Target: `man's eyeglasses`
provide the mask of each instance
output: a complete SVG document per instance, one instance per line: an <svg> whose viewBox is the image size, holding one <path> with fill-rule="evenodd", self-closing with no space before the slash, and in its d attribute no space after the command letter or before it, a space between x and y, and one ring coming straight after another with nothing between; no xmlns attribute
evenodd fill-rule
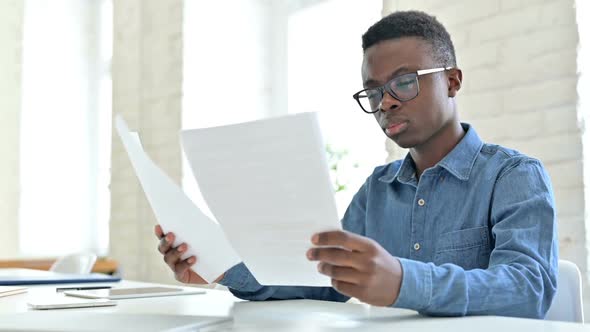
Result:
<svg viewBox="0 0 590 332"><path fill-rule="evenodd" d="M452 69L453 67L439 68L420 70L415 72L402 75L395 77L382 86L373 88L364 89L354 94L353 97L356 100L363 111L370 114L378 111L384 94L386 92L396 99L403 102L414 99L419 94L419 77L425 75L444 71Z"/></svg>

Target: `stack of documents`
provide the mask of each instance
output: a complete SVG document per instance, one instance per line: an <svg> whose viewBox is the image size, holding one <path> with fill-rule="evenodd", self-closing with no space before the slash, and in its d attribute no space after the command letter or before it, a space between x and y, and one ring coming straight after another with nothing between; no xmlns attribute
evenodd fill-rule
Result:
<svg viewBox="0 0 590 332"><path fill-rule="evenodd" d="M19 285L42 284L82 283L103 282L113 282L120 281L120 277L98 273L82 274L74 274L60 273L52 271L48 271L32 269L18 268L2 268L0 271L0 285Z"/></svg>
<svg viewBox="0 0 590 332"><path fill-rule="evenodd" d="M227 126L183 131L181 135L184 150L202 194L216 221L207 217L166 174L153 163L130 132L122 118L116 117L116 127L155 215L165 232L175 232L177 245L185 241L190 246L183 258L194 255L199 258L193 269L209 283L242 260L260 284L271 285L331 286L329 278L317 272L316 263L307 260L305 253L311 246L310 238L316 232L341 229L329 175L324 148L316 113L293 115Z"/></svg>

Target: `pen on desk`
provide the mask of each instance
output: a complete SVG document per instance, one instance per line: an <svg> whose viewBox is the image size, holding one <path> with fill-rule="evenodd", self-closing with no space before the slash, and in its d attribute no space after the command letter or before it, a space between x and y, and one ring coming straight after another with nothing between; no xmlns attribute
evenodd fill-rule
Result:
<svg viewBox="0 0 590 332"><path fill-rule="evenodd" d="M92 287L70 287L56 288L56 292L59 292L69 290L90 290L105 289L109 289L113 287L109 286L94 286Z"/></svg>

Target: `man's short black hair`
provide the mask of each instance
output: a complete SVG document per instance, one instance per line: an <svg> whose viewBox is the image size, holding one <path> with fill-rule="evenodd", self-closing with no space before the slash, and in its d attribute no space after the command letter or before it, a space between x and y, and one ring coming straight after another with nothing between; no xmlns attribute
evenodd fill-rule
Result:
<svg viewBox="0 0 590 332"><path fill-rule="evenodd" d="M368 29L362 37L363 53L370 47L382 41L407 37L416 37L421 38L431 44L433 53L433 58L440 62L440 66L456 66L456 59L454 47L449 34L443 25L434 17L420 11L397 11L383 18Z"/></svg>

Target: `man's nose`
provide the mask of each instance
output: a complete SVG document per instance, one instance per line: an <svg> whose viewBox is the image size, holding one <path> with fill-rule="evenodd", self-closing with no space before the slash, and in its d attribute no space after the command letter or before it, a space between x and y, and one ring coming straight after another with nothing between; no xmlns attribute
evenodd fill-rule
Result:
<svg viewBox="0 0 590 332"><path fill-rule="evenodd" d="M380 111L385 112L399 108L401 106L401 102L389 94L388 92L384 92L381 102L379 107Z"/></svg>

